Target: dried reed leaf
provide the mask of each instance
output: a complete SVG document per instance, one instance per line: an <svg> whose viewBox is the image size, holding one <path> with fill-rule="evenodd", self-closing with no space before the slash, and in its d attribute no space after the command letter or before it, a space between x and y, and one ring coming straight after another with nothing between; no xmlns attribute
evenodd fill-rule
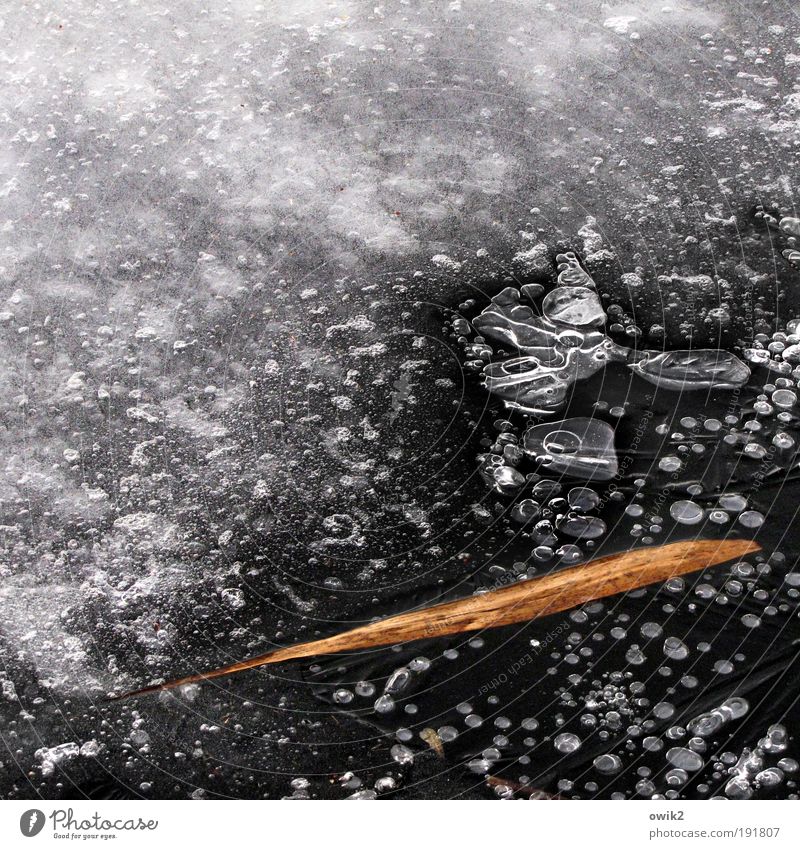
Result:
<svg viewBox="0 0 800 849"><path fill-rule="evenodd" d="M760 545L748 540L699 540L678 542L655 548L643 548L601 558L539 578L521 581L494 591L401 614L349 630L334 636L281 648L256 657L202 673L194 674L115 697L119 699L168 690L188 684L201 682L270 664L305 658L390 645L434 637L499 627L550 615L599 599L629 591L751 554L760 550Z"/></svg>

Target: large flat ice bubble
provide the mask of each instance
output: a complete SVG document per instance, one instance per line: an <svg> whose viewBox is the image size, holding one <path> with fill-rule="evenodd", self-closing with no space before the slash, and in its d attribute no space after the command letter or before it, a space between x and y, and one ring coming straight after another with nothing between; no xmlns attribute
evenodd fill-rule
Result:
<svg viewBox="0 0 800 849"><path fill-rule="evenodd" d="M572 386L579 381L585 380L604 367L608 361L624 359L628 349L622 349L599 333L572 331L573 335L566 343L546 349L538 354L492 362L483 367L484 386L494 395L502 399L507 407L542 416L551 415L564 405Z"/></svg>
<svg viewBox="0 0 800 849"><path fill-rule="evenodd" d="M540 349L552 347L556 341L556 330L554 326L535 315L530 307L520 303L520 291L513 287L507 287L492 298L491 304L479 315L472 322L474 328L484 336L513 346L526 353L534 353Z"/></svg>
<svg viewBox="0 0 800 849"><path fill-rule="evenodd" d="M591 277L581 265L575 253L571 252L558 254L556 258L558 275L557 279L560 286L570 286L595 287L595 283Z"/></svg>
<svg viewBox="0 0 800 849"><path fill-rule="evenodd" d="M568 390L572 384L567 358L558 352L550 351L554 355L549 364L544 364L536 357L523 357L488 364L484 369L484 382L490 392L504 401L507 407L541 415L550 414L563 405L566 400Z"/></svg>
<svg viewBox="0 0 800 849"><path fill-rule="evenodd" d="M591 418L571 418L555 423L536 425L527 430L523 439L524 450L550 471L564 474L576 478L600 480L612 480L618 472L618 464L614 443L614 431L607 423Z"/></svg>
<svg viewBox="0 0 800 849"><path fill-rule="evenodd" d="M606 316L598 295L593 289L580 286L559 286L546 295L542 304L542 310L545 317L555 323L579 326L600 325L605 322Z"/></svg>
<svg viewBox="0 0 800 849"><path fill-rule="evenodd" d="M747 382L750 376L750 368L737 357L729 352L713 349L700 349L696 350L672 351L657 354L648 352L637 362L629 366L644 379L662 388L681 390L690 390L714 388L719 389L730 389L742 386Z"/></svg>
<svg viewBox="0 0 800 849"><path fill-rule="evenodd" d="M791 236L800 237L800 218L787 216L782 218L779 223L780 230Z"/></svg>

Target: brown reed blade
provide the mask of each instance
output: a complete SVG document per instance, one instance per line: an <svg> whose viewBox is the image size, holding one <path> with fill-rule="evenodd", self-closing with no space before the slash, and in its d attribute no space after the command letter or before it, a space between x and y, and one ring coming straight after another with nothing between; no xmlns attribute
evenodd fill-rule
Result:
<svg viewBox="0 0 800 849"><path fill-rule="evenodd" d="M162 691L284 661L389 645L518 623L553 614L599 599L629 591L758 552L761 546L750 540L700 540L678 542L655 548L643 548L601 558L542 577L518 582L500 589L394 616L325 638L281 648L259 656L203 673L195 674L114 697L119 699Z"/></svg>

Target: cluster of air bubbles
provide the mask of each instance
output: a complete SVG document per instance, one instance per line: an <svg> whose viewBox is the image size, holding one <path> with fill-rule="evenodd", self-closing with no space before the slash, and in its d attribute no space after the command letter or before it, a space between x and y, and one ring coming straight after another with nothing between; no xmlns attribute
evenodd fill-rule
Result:
<svg viewBox="0 0 800 849"><path fill-rule="evenodd" d="M740 493L733 488L721 493L708 492L701 481L703 467L699 468L697 478L693 477L695 459L705 463L719 463L727 450L731 459L731 467L744 476L750 475L762 480L777 469L790 467L796 453L795 438L788 433L789 418L784 417L777 429L770 429L756 399L751 407L728 412L724 417L683 416L679 422L662 422L655 427L656 434L662 437L665 449L655 465L653 483L656 489L681 489L686 494L668 504L669 517L678 525L697 526L699 532L709 532L717 526L723 529L737 525L747 532L756 532L765 521L765 514L751 505L745 486ZM663 518L655 512L646 510L646 480L636 482L641 487L634 495L625 513L639 520L633 532L634 536L656 535L662 532ZM709 450L714 454L709 460L703 459ZM747 466L749 460L756 461L758 465ZM688 482L675 484L682 479Z"/></svg>
<svg viewBox="0 0 800 849"><path fill-rule="evenodd" d="M601 422L588 419L561 422L557 426L541 425L528 428L521 439L510 419L501 419L494 422L495 437L483 440L487 452L479 455L479 472L497 494L512 499L507 514L524 536L531 538L533 562L545 562L557 557L564 563L576 563L583 559L584 553L578 542L590 550L607 529L605 521L593 513L603 506L604 498L597 489L588 485L570 486L542 475L549 473L572 472L577 477L591 477L591 470L601 467L616 470L616 460L613 447L613 431ZM472 508L479 521L492 522L492 514L480 504Z"/></svg>
<svg viewBox="0 0 800 849"><path fill-rule="evenodd" d="M727 779L724 785L724 796L730 799L749 799L761 790L770 790L782 784L792 775L798 771L798 764L796 760L783 756L789 744L789 733L784 725L777 723L770 726L754 748L745 748L738 757L732 753L721 753L717 767L717 775L727 774Z"/></svg>
<svg viewBox="0 0 800 849"><path fill-rule="evenodd" d="M798 250L798 241L800 237L800 218L792 216L784 216L779 219L764 209L760 207L755 214L756 218L765 222L769 227L782 235L785 239L786 246L781 250L781 254L788 264L795 268L800 268L800 250Z"/></svg>
<svg viewBox="0 0 800 849"><path fill-rule="evenodd" d="M490 576L506 570L512 579L534 576L538 563L575 563L587 557L608 534L611 517L645 546L673 533L755 535L766 520L757 495L763 480L797 464L795 435L800 381L800 320L789 322L783 332L757 335L740 357L720 350L644 351L615 344L605 330L636 339L642 332L616 307L604 310L594 282L573 254L557 257L557 285L508 286L473 320L457 315L450 325L464 348L468 368L480 373L486 390L508 410L481 443L478 471L493 495L472 507L476 521L488 526L503 518L502 530L510 537L530 542L531 556L511 567L490 566ZM465 762L472 773L492 777L514 756L524 768L540 745L563 766L565 775L556 781L560 793L582 792L567 776L571 763L591 764L593 774L582 787L591 793L639 757L661 762L659 768L637 767L636 795L677 799L691 785L704 795L718 786L733 799L779 784L794 770L776 724L755 747L740 756L718 756L714 737L736 733L727 727L748 714L748 702L738 694L689 718L682 712L687 690L702 688L704 673L732 683L748 658L747 649L722 653L715 639L693 639L669 624L678 604L692 612L728 604L743 639L757 639L768 618L790 613L791 605L778 601L761 578L786 559L776 554L728 566L724 575L666 581L662 612L637 621L624 612L602 613L588 638L574 631L547 642L531 641L536 652L546 651L560 712L520 723L502 715L502 690L485 701L472 697L454 707L445 724L419 732L400 729L391 757L401 767L423 743L432 750L466 734L459 742L481 739ZM664 413L647 425L647 453L629 450L620 437L633 423L632 404L600 401L570 418L564 412L576 383L587 379L612 362L662 390L699 390L695 409ZM401 694L376 693L375 709L404 718L410 706ZM617 671L599 671L597 644L616 641ZM495 794L513 796L528 776L515 782L493 784ZM710 390L739 390L724 406L709 402ZM589 605L568 615L576 626L592 617ZM656 697L648 670L654 662L664 685ZM629 456L653 460L648 471L631 470ZM785 588L796 605L800 584L788 573ZM442 649L442 660L456 660L465 647ZM472 301L461 308L473 316L477 305Z"/></svg>
<svg viewBox="0 0 800 849"><path fill-rule="evenodd" d="M523 718L503 712L504 689L518 672L508 672L480 687L480 694L452 706L446 714L436 713L438 722L425 727L423 708L416 705L416 679L432 667L432 662L421 656L393 669L380 686L366 681L346 688L352 696L343 708L353 710L360 698L374 699L374 709L395 731L389 754L397 773L368 788L351 786L351 793L383 793L400 786L422 754L448 759L456 741L473 749L463 762L468 772L486 778L491 792L509 798L534 792L525 774L536 761L536 751L549 751L559 765L558 792L569 795L594 794L645 758L652 764L636 766L636 781L617 795L651 798L679 798L694 788L701 796L718 792L741 799L783 784L791 791L797 766L787 755L788 734L782 725L772 725L755 746L741 755L719 754L718 741L737 733L736 723L750 715L748 700L735 692L713 708L685 716L681 692L702 688L702 678L694 673L701 662L721 678L730 674L745 655L721 656L715 644L671 632L672 614L681 595L691 609L693 597L717 604L733 597L738 605L746 594L762 604L762 616L791 608L759 587L759 578L786 561L777 553L753 563L741 561L728 567L725 574L689 585L683 577L670 580L663 589L672 602L664 605L661 616L632 617L628 611L613 611L604 602L592 602L566 615L571 627L530 642L532 654L547 656L556 702L545 714ZM616 641L625 660L621 668L591 673L597 656L594 645L605 640ZM573 507L592 508L597 504L590 488L574 487L554 494ZM488 643L478 636L469 638L457 648L444 648L436 664L456 658L466 650L483 651ZM795 603L800 596L800 573L784 573L782 592ZM652 676L636 673L644 663L657 663L658 677L670 683L654 697ZM577 763L590 765L592 769L579 788L569 777ZM520 765L513 781L504 778L510 760ZM741 614L741 622L751 628L752 607Z"/></svg>
<svg viewBox="0 0 800 849"><path fill-rule="evenodd" d="M645 381L668 390L738 389L750 381L751 367L761 367L763 358L777 357L781 344L800 341L791 322L785 334L776 334L766 351L760 352L767 337L758 336L746 354L749 365L730 352L712 349L658 352L621 347L603 332L608 319L594 282L574 253L560 253L556 258L557 285L549 291L539 283L505 288L471 321L459 314L452 321L452 329L463 345L468 366L481 372L486 388L510 410L519 411L530 421L549 417L566 405L572 386L614 361L625 365ZM509 509L500 508L533 539L533 562L559 557L565 563L581 561L607 532L606 518L570 502L563 493L546 500L535 489L543 476L580 480L600 506L628 497L623 488L603 489L602 483L617 479L619 467L613 426L595 416L520 426L517 418L501 419L498 435L485 439L478 459L480 474L497 495L512 501ZM685 415L677 422L662 422L656 429L670 444L648 474L639 479L625 514L634 519L629 534L648 546L664 531L664 515L677 525L724 529L736 525L744 532L755 533L765 520L763 512L750 506L745 496L727 492L714 503L690 474L693 459L709 463L718 443L741 459L761 463L767 473L769 463L794 456L795 438L788 432L796 399L796 381L782 372L745 410L732 403L726 416ZM663 489L675 480L684 480L685 494L657 511L647 510L647 491ZM610 330L626 330L631 338L640 335L639 329L620 322L620 310L615 308ZM594 411L618 418L626 415L626 405L615 408L599 400ZM494 522L497 514L482 504L475 507L476 516L484 525ZM770 415L780 424L776 429L767 425ZM474 311L474 300L460 306Z"/></svg>

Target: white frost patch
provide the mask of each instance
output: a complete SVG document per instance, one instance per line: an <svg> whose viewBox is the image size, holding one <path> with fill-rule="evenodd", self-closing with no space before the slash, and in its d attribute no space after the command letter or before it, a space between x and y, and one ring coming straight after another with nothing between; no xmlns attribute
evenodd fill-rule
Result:
<svg viewBox="0 0 800 849"><path fill-rule="evenodd" d="M326 338L329 338L338 333L349 332L366 333L374 330L376 325L364 315L356 315L345 323L331 326L326 330Z"/></svg>
<svg viewBox="0 0 800 849"><path fill-rule="evenodd" d="M4 699L8 701L15 702L19 701L13 681L3 679L0 683L0 691Z"/></svg>
<svg viewBox="0 0 800 849"><path fill-rule="evenodd" d="M718 111L730 108L737 112L743 113L746 112L759 112L765 109L765 104L757 100L744 96L740 97L717 101L712 102L708 104L709 108Z"/></svg>
<svg viewBox="0 0 800 849"><path fill-rule="evenodd" d="M787 96L784 101L784 107L792 112L796 112L800 111L800 92L796 92Z"/></svg>
<svg viewBox="0 0 800 849"><path fill-rule="evenodd" d="M94 689L99 686L103 672L93 666L81 639L66 631L62 622L62 614L69 606L82 604L86 598L85 588L77 583L41 583L33 576L24 574L5 579L0 586L0 608L3 612L0 631L10 645L15 646L21 659L34 665L41 685L54 689ZM8 697L14 685L7 692L4 685L4 695Z"/></svg>
<svg viewBox="0 0 800 849"><path fill-rule="evenodd" d="M437 266L450 271L456 271L460 270L462 264L445 254L436 254L431 259L432 263Z"/></svg>
<svg viewBox="0 0 800 849"><path fill-rule="evenodd" d="M218 421L212 418L207 414L190 409L181 398L176 396L163 403L163 408L166 412L166 421L167 425L181 429L196 437L212 439L218 439L228 435L228 429Z"/></svg>
<svg viewBox="0 0 800 849"><path fill-rule="evenodd" d="M40 765L41 772L43 777L48 777L52 776L59 765L78 756L80 749L74 742L67 742L51 748L41 748L35 751L35 756Z"/></svg>
<svg viewBox="0 0 800 849"><path fill-rule="evenodd" d="M623 15L607 18L603 24L604 27L613 31L618 34L627 34L630 30L630 25L638 20L636 16Z"/></svg>
<svg viewBox="0 0 800 849"><path fill-rule="evenodd" d="M377 358L384 355L388 352L388 346L382 342L377 342L367 346L356 346L351 348L348 353L354 357L365 356L363 357Z"/></svg>

